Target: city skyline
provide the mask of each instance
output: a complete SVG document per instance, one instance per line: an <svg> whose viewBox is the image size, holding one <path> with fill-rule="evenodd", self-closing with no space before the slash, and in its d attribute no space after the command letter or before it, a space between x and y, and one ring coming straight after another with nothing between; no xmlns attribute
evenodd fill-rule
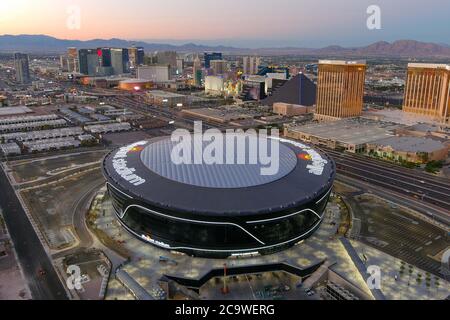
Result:
<svg viewBox="0 0 450 320"><path fill-rule="evenodd" d="M151 305L154 300L166 318L278 317L284 320L313 303L333 301L427 301L450 300L450 23L450 1L434 0L217 0L165 1L147 0L109 1L67 0L0 0L0 241L0 300L142 301ZM340 304L333 303L330 314L336 315Z"/></svg>
<svg viewBox="0 0 450 320"><path fill-rule="evenodd" d="M61 1L43 0L38 3L27 0L3 0L0 4L0 28L3 34L45 34L59 38L84 40L100 38L119 38L159 43L178 44L192 42L210 45L222 45L253 48L293 46L302 47L320 47L328 45L359 46L383 40L390 41L405 39L448 44L450 36L450 20L445 17L450 8L450 4L437 0L431 0L426 3L402 0L392 3L385 0L376 1L381 11L381 30L369 30L366 24L368 17L367 8L374 3L368 0L348 0L338 3L322 0L314 2L305 0L293 2L288 0L277 1L276 8L271 7L269 1L247 1L241 4L235 0L208 2L197 0L192 3L177 0L166 3L147 3L137 0L130 0L127 4L129 10L125 10L115 1L110 1L107 6L82 0L76 1ZM70 18L77 14L79 8L79 29ZM325 10L327 14L326 22L321 17ZM272 15L274 9L281 14Z"/></svg>

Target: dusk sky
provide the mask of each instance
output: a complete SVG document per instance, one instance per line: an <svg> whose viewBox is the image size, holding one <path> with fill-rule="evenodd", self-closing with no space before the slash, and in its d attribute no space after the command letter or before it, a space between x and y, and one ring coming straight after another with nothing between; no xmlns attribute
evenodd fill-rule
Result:
<svg viewBox="0 0 450 320"><path fill-rule="evenodd" d="M66 39L117 38L172 43L195 42L205 44L220 44L247 47L288 46L318 47L336 44L346 46L364 45L381 40L391 41L405 39L450 44L450 1L441 0L278 0L110 0L0 0L0 34L44 34ZM381 10L382 30L369 30L366 26L368 6L373 4L380 6ZM69 15L67 10L76 4L81 10L80 21L80 29L71 30L67 26Z"/></svg>

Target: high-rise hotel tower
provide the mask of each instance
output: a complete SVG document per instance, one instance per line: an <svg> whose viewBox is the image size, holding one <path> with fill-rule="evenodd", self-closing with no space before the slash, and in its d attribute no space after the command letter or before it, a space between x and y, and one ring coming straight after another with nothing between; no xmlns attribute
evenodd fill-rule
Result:
<svg viewBox="0 0 450 320"><path fill-rule="evenodd" d="M317 105L315 118L319 120L334 120L343 118L356 117L361 115L362 111L366 68L366 61L360 61L320 60L319 65L317 91Z"/></svg>
<svg viewBox="0 0 450 320"><path fill-rule="evenodd" d="M438 64L412 63L408 65L407 80L405 91L403 107L403 111L432 117L444 123L450 123L450 65Z"/></svg>
<svg viewBox="0 0 450 320"><path fill-rule="evenodd" d="M14 62L16 74L16 80L17 82L22 84L26 84L31 82L29 67L29 58L27 54L18 53L14 53Z"/></svg>

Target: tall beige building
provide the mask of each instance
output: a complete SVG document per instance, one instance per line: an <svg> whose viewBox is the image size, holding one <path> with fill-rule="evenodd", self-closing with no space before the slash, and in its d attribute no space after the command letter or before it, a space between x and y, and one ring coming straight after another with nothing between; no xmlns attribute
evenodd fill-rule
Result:
<svg viewBox="0 0 450 320"><path fill-rule="evenodd" d="M407 80L405 91L403 107L403 111L423 115L430 116L444 123L450 123L450 66L442 64L432 64L412 63L408 65Z"/></svg>
<svg viewBox="0 0 450 320"><path fill-rule="evenodd" d="M79 64L78 55L78 49L74 47L71 47L67 49L67 54L61 58L61 65L63 69L68 71L69 72L79 72L79 67L78 69Z"/></svg>
<svg viewBox="0 0 450 320"><path fill-rule="evenodd" d="M261 63L261 59L260 57L246 56L244 57L243 58L243 73L247 75L254 75L258 73L258 70Z"/></svg>
<svg viewBox="0 0 450 320"><path fill-rule="evenodd" d="M315 118L319 120L334 120L344 118L355 117L360 116L362 112L365 80L366 66L366 61L350 61L328 60L320 60L319 65L317 92L317 105Z"/></svg>
<svg viewBox="0 0 450 320"><path fill-rule="evenodd" d="M76 59L78 56L78 49L74 47L71 47L67 49L67 54L69 58Z"/></svg>
<svg viewBox="0 0 450 320"><path fill-rule="evenodd" d="M215 76L216 75L220 75L224 74L227 70L227 61L225 60L214 60L210 61L211 70L213 70Z"/></svg>
<svg viewBox="0 0 450 320"><path fill-rule="evenodd" d="M193 75L194 85L199 86L202 84L203 73L202 72L202 67L201 62L197 54L193 62Z"/></svg>

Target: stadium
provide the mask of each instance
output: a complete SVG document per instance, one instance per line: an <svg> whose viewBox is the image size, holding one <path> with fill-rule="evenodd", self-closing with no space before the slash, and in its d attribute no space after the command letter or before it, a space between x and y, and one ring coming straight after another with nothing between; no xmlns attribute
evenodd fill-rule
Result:
<svg viewBox="0 0 450 320"><path fill-rule="evenodd" d="M335 164L329 157L304 144L276 137L267 139L267 151L274 155L275 150L272 144L275 139L278 143L278 169L275 174L267 175L261 174L264 164L258 161L240 161L211 164L199 163L174 163L172 155L176 143L169 137L161 137L145 141L140 141L113 151L106 156L103 163L103 171L116 215L123 227L141 240L161 248L194 256L214 258L240 257L269 254L291 247L312 235L320 226L332 188L335 175ZM235 149L224 148L223 159L236 160L239 156L236 142ZM244 138L246 148L245 159L251 159L251 138L238 135L230 140ZM195 157L194 145L189 144L186 150L192 149L192 157ZM203 150L208 147L203 140Z"/></svg>

